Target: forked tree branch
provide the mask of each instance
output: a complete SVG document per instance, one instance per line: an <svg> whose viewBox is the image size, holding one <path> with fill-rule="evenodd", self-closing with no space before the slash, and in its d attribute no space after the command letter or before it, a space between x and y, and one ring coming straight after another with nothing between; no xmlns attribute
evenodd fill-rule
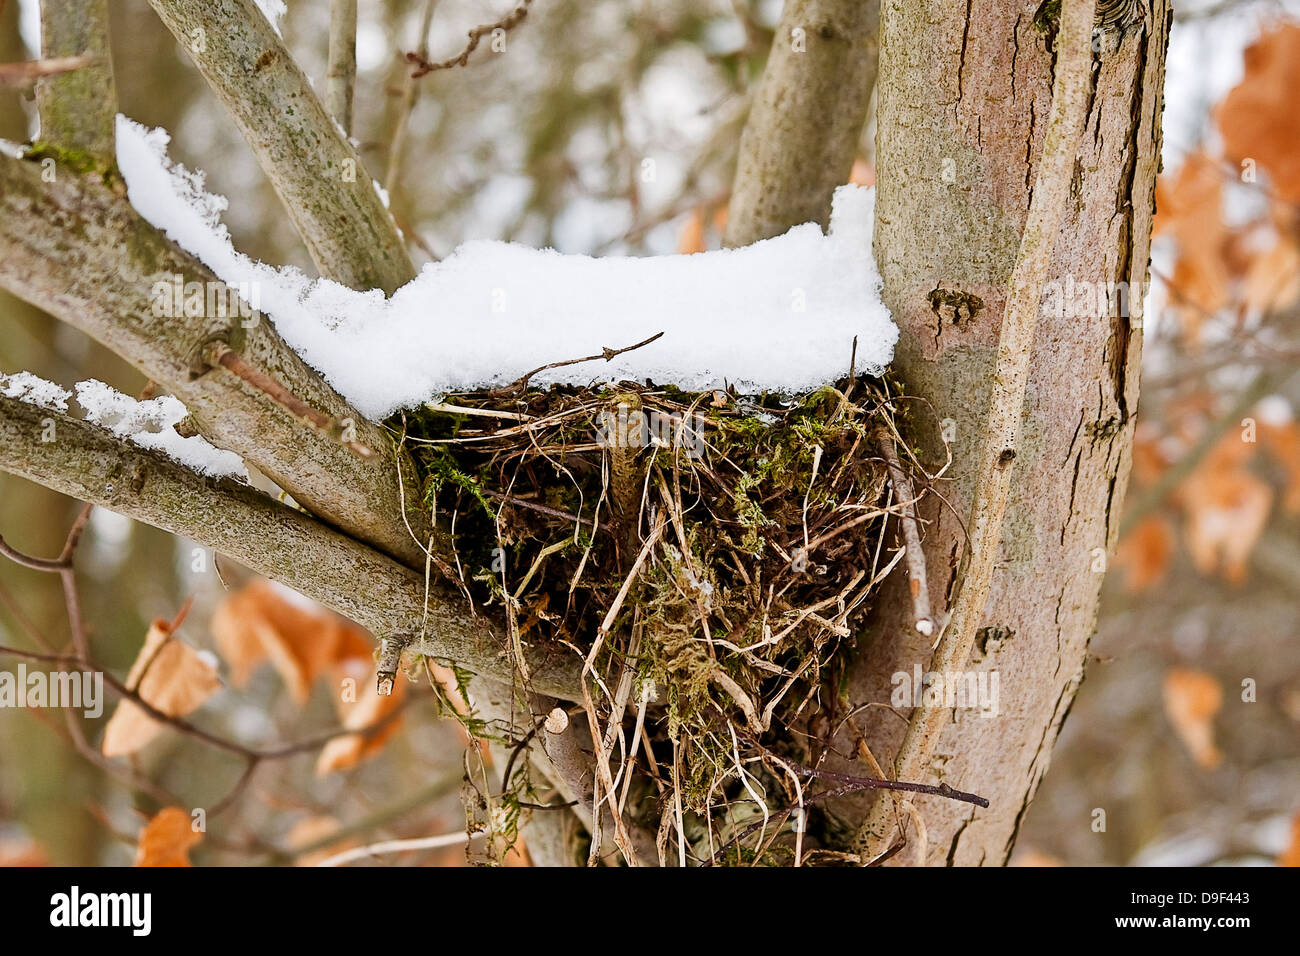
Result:
<svg viewBox="0 0 1300 956"><path fill-rule="evenodd" d="M159 16L187 52L236 123L277 192L322 275L355 289L378 288L389 294L416 274L397 228L355 149L329 114L282 41L253 0L149 0Z"/></svg>
<svg viewBox="0 0 1300 956"><path fill-rule="evenodd" d="M407 520L421 541L428 541L427 517L413 507L404 522L395 446L383 430L357 413L281 340L269 321L260 315L215 317L155 314L155 283L196 282L234 296L211 271L142 219L102 172L83 175L59 166L53 182L43 182L41 164L0 155L0 286L93 337L181 399L189 408L201 432L219 446L235 451L276 481L306 507L343 530L418 568L425 556L405 526ZM303 402L333 421L352 421L356 441L376 453L368 459L355 454L341 442L304 425L299 416L225 368L205 366L204 348L220 340ZM415 501L413 489L405 491L406 500Z"/></svg>
<svg viewBox="0 0 1300 956"><path fill-rule="evenodd" d="M1092 35L1095 0L1062 0L1052 104L1034 190L1017 257L1009 282L972 512L968 526L968 553L950 618L940 637L929 670L946 674L964 666L980 624L1002 540L1002 528L1020 436L1030 361L1042 294L1067 203L1076 155L1086 116L1092 67ZM914 707L894 765L896 779L925 779L930 755L951 714L945 707ZM882 796L874 801L858 834L856 848L866 862L887 851L892 834L893 803Z"/></svg>
<svg viewBox="0 0 1300 956"><path fill-rule="evenodd" d="M249 486L230 480L203 477L162 454L118 440L102 428L70 416L0 395L0 470L190 539L314 599L381 636L413 637L408 648L499 680L510 680L514 670L505 635L489 618L472 614L458 597L434 582L426 596L424 577L413 570ZM573 657L533 652L528 662L533 686L540 692L571 700L581 697Z"/></svg>

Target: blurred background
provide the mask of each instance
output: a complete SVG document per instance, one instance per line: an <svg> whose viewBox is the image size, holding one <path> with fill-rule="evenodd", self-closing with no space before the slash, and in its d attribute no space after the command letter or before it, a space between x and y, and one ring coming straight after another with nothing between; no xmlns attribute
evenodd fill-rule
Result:
<svg viewBox="0 0 1300 956"><path fill-rule="evenodd" d="M1164 162L1149 296L1139 432L1122 542L1107 580L1091 666L1037 799L1024 819L1015 864L1267 864L1300 856L1300 426L1300 325L1300 0L1176 2L1167 77ZM468 65L412 80L403 52L421 50L434 60L460 53L468 29L509 13L509 0L360 0L355 134L370 170L384 185L418 264L442 257L466 239L495 238L586 254L656 254L718 247L741 127L781 9L779 0L538 0L495 50L485 42ZM383 735L259 760L170 731L109 764L58 711L0 708L0 863L127 864L136 858L140 828L165 805L207 808L210 833L188 852L196 863L308 862L363 842L462 830L466 737L458 722L437 715L455 702L411 682ZM376 715L339 712L330 682L357 669L356 635L292 595L251 582L246 572L165 533L95 510L77 560L97 661L124 676L156 619L171 620L192 599L178 633L223 680L193 721L250 748L270 748ZM172 133L171 157L206 172L208 189L232 200L225 219L239 249L268 262L312 265L246 144L145 0L113 0L113 54L121 112ZM67 386L91 376L138 395L144 377L84 337L0 292L0 373L26 369ZM68 625L58 579L0 560L0 643L27 648L67 642ZM34 485L0 474L0 535L26 554L56 555L81 506ZM305 71L323 89L329 13L327 0L261 0ZM36 0L0 2L0 63L35 58L40 40ZM33 103L9 89L0 95L0 137L23 142L33 133ZM386 857L382 864L463 864L464 846ZM872 123L868 121L854 180L872 182ZM306 659L327 631L331 659Z"/></svg>

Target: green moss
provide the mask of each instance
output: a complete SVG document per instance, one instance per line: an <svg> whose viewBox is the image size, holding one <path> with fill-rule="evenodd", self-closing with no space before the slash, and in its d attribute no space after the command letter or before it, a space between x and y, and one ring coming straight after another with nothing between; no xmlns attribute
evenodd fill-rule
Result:
<svg viewBox="0 0 1300 956"><path fill-rule="evenodd" d="M1059 27L1061 8L1061 0L1044 0L1036 11L1033 22L1036 30L1043 36L1054 37Z"/></svg>
<svg viewBox="0 0 1300 956"><path fill-rule="evenodd" d="M105 185L111 186L122 181L121 176L114 162L82 150L60 146L49 142L37 140L27 147L23 158L38 162L47 158L53 159L58 165L71 170L80 175L94 174L101 178Z"/></svg>
<svg viewBox="0 0 1300 956"><path fill-rule="evenodd" d="M528 389L514 394L458 394L448 401L477 413L420 409L403 423L427 507L435 511L455 551L445 560L480 607L510 605L518 629L511 641L567 654L591 648L621 589L628 586L593 664L605 688L616 688L626 666L633 668L634 701L652 684L660 709L646 725L658 762L681 760L677 780L690 844L709 837L747 796L735 775L736 754L752 745L756 718L773 700L766 746L775 746L800 705L820 686L836 689L838 632L799 612L846 592L875 559L883 521L852 522L884 494L884 468L870 445L870 433L889 412L885 393L871 380L860 378L849 401L841 389L826 387L793 402L776 395L751 399L650 387ZM652 444L611 452L608 413L622 404L650 415ZM703 416L704 448L668 441L664 420L691 412ZM632 510L616 499L615 458L637 492ZM628 578L650 529L663 519L663 533ZM657 791L647 801L647 821L653 828L662 810ZM855 627L867 604L857 595L844 622ZM814 537L811 567L800 563L801 548ZM786 684L793 673L801 674L797 690Z"/></svg>

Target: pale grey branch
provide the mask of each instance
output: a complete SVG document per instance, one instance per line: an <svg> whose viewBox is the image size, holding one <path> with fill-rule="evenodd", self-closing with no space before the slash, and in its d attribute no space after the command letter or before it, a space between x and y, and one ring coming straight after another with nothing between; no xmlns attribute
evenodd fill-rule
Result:
<svg viewBox="0 0 1300 956"><path fill-rule="evenodd" d="M513 668L503 633L487 617L470 614L457 596L434 584L427 598L421 574L244 484L231 480L203 477L160 453L122 442L97 425L0 395L0 469L187 538L223 554L314 599L383 637L391 635L414 636L407 648L454 663L472 672L509 681ZM578 698L576 658L533 650L528 664L536 690L567 699Z"/></svg>
<svg viewBox="0 0 1300 956"><path fill-rule="evenodd" d="M281 340L269 321L260 315L186 316L183 309L156 310L155 286L195 282L233 298L213 273L142 219L121 194L120 181L97 171L83 175L59 166L53 182L42 182L42 164L0 156L0 285L101 342L186 403L204 435L220 446L236 452L271 477L314 513L345 531L419 568L425 555L405 527L398 481L398 453L384 430L360 416ZM223 367L207 368L202 353L213 341L222 341L300 400L334 421L352 421L356 440L375 452L371 458L360 457L339 441L306 426L298 416ZM414 507L407 517L421 541L428 541L428 520ZM407 501L418 499L408 488Z"/></svg>
<svg viewBox="0 0 1300 956"><path fill-rule="evenodd" d="M795 225L812 221L827 226L833 190L848 181L866 117L877 68L879 0L787 0L741 141L724 242L729 246L741 246L780 234Z"/></svg>
<svg viewBox="0 0 1300 956"><path fill-rule="evenodd" d="M399 232L355 149L325 108L278 35L252 0L149 0L161 19L188 53L236 123L280 197L322 275L356 289L378 288L389 294L416 274Z"/></svg>
<svg viewBox="0 0 1300 956"><path fill-rule="evenodd" d="M109 45L107 0L40 0L41 56L47 60L85 56L91 62L77 69L40 78L35 86L40 123L39 138L43 141L111 160L114 155L116 95Z"/></svg>
<svg viewBox="0 0 1300 956"><path fill-rule="evenodd" d="M329 111L348 135L352 135L353 119L353 102L356 71L357 0L332 0L328 53L326 100Z"/></svg>

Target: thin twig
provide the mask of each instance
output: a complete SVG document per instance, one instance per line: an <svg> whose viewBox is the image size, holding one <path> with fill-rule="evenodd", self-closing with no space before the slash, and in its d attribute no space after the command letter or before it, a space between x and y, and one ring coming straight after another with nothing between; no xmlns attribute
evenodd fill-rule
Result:
<svg viewBox="0 0 1300 956"><path fill-rule="evenodd" d="M458 55L439 62L431 62L422 54L418 52L406 53L406 60L418 67L412 74L412 78L420 78L431 72L467 65L471 55L478 47L483 37L498 31L506 32L519 25L526 17L533 0L523 0L523 2L504 17L494 22L478 26L469 31L467 45Z"/></svg>
<svg viewBox="0 0 1300 956"><path fill-rule="evenodd" d="M406 74L395 125L389 150L388 163L384 181L385 189L392 193L400 179L410 118L419 96L419 86L414 76ZM420 58L427 59L428 51L428 37L437 0L425 0L421 19L417 52ZM399 226L410 236L412 232L399 222Z"/></svg>
<svg viewBox="0 0 1300 956"><path fill-rule="evenodd" d="M24 87L33 83L39 78L73 71L90 65L96 62L96 58L86 55L79 56L55 57L40 60L8 63L0 64L0 86L15 87Z"/></svg>
<svg viewBox="0 0 1300 956"><path fill-rule="evenodd" d="M544 371L602 359L607 362L624 353L649 345L663 336L665 332L659 332L640 342L623 348L613 349L606 347L598 354L546 364L526 373L510 385L486 392L486 395L496 397L523 390L529 380L536 375Z"/></svg>
<svg viewBox="0 0 1300 956"><path fill-rule="evenodd" d="M913 605L914 627L922 635L930 637L935 634L935 624L930 605L927 572L916 509L917 499L910 479L900 462L891 434L883 427L876 430L876 441L885 459L897 501L902 510L899 520L903 536L910 591Z"/></svg>
<svg viewBox="0 0 1300 956"><path fill-rule="evenodd" d="M351 136L353 129L353 102L356 66L357 0L331 0L325 106L347 135Z"/></svg>
<svg viewBox="0 0 1300 956"><path fill-rule="evenodd" d="M335 867L358 860L378 857L382 855L424 849L433 849L462 844L469 841L469 836L465 831L437 836L411 839L384 841L340 852L318 863L317 867Z"/></svg>
<svg viewBox="0 0 1300 956"><path fill-rule="evenodd" d="M210 344L205 351L204 358L211 364L218 364L324 435L338 442L359 456L368 459L374 456L374 450L352 437L356 423L348 419L339 420L326 415L303 402L278 382L252 365L239 354L223 342L218 341Z"/></svg>

